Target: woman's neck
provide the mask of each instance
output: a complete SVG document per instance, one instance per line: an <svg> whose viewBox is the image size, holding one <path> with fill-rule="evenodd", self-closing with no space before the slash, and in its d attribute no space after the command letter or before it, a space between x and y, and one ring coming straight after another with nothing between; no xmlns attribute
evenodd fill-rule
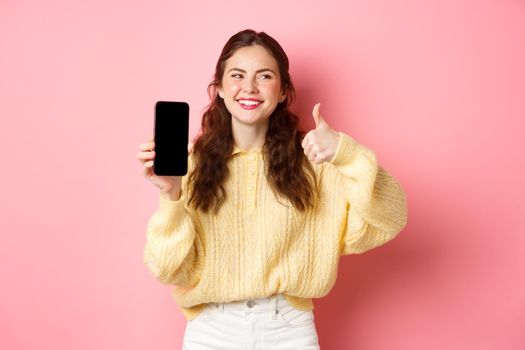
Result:
<svg viewBox="0 0 525 350"><path fill-rule="evenodd" d="M258 124L256 125L250 124L232 123L232 130L233 138L235 145L243 150L248 151L252 151L261 149L265 142L267 129L268 129L268 123L264 124Z"/></svg>

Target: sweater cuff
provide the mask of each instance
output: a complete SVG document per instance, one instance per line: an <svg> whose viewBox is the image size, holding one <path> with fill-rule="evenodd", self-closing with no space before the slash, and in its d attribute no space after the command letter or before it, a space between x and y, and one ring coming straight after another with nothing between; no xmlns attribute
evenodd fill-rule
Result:
<svg viewBox="0 0 525 350"><path fill-rule="evenodd" d="M181 197L178 200L174 201L166 199L159 193L159 199L158 214L165 218L169 220L180 218L180 216L185 210L185 195L181 193Z"/></svg>
<svg viewBox="0 0 525 350"><path fill-rule="evenodd" d="M359 144L356 140L343 132L339 131L340 136L338 145L334 157L328 162L335 166L341 165L345 165L351 163L355 155L355 151Z"/></svg>

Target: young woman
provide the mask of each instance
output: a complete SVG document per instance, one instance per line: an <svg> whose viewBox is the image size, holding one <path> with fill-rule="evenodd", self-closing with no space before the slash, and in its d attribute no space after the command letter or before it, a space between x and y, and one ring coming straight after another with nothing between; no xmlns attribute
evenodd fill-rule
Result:
<svg viewBox="0 0 525 350"><path fill-rule="evenodd" d="M139 160L144 166L144 176L159 189L159 206L148 222L143 262L161 283L174 286L173 297L188 321L183 341L183 349L319 349L312 299L326 296L335 283L340 255L361 253L385 243L395 237L406 224L406 196L398 182L378 163L374 152L343 132L332 129L320 114L320 104L313 107L316 128L305 134L298 127L298 119L289 108L295 97L287 56L277 41L265 33L247 29L233 35L223 48L216 66L214 79L207 88L212 102L203 114L201 132L190 149L188 174L182 177L157 176L151 171L155 155L153 141L140 145Z"/></svg>

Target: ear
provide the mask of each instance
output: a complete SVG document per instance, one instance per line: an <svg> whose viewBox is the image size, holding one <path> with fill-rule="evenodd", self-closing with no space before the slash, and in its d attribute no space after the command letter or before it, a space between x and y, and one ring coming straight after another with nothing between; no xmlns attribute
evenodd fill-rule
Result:
<svg viewBox="0 0 525 350"><path fill-rule="evenodd" d="M279 98L279 103L282 103L286 98L287 97L285 92L283 91L281 91Z"/></svg>
<svg viewBox="0 0 525 350"><path fill-rule="evenodd" d="M221 87L218 87L217 92L218 90L218 96L219 94L220 98L224 99L224 96L223 91Z"/></svg>

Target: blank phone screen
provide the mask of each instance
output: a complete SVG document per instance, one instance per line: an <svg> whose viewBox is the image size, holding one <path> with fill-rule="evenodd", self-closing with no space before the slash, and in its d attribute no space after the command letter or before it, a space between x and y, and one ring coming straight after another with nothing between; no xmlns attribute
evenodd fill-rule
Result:
<svg viewBox="0 0 525 350"><path fill-rule="evenodd" d="M184 102L158 101L155 106L155 116L154 137L155 147L154 172L156 175L169 176L181 176L186 175L188 166L188 142L189 120L189 105Z"/></svg>

